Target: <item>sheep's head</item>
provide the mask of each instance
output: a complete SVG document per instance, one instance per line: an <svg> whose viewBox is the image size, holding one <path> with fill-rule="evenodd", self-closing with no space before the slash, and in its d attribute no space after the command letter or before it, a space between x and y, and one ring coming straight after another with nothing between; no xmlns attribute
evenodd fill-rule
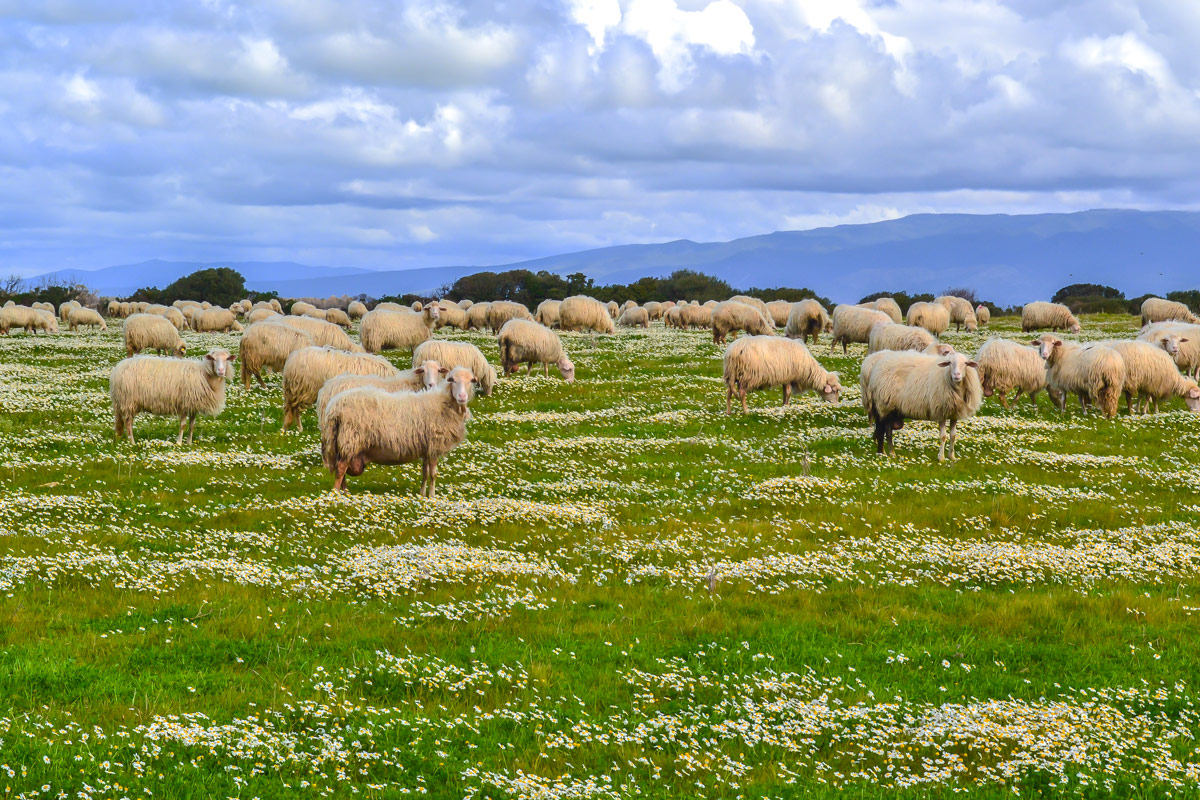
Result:
<svg viewBox="0 0 1200 800"><path fill-rule="evenodd" d="M1079 334L1081 331L1081 325L1077 320L1073 320L1068 327L1068 331L1073 334Z"/></svg>
<svg viewBox="0 0 1200 800"><path fill-rule="evenodd" d="M435 304L431 304L424 307L423 311L428 321L433 322L439 320L441 315L439 307Z"/></svg>
<svg viewBox="0 0 1200 800"><path fill-rule="evenodd" d="M449 371L445 378L448 392L450 396L461 408L465 414L466 407L474 395L474 388L479 382L470 369L460 366Z"/></svg>
<svg viewBox="0 0 1200 800"><path fill-rule="evenodd" d="M211 373L217 377L224 379L229 371L229 365L235 360L235 356L223 349L215 348L207 353L204 358L206 366Z"/></svg>
<svg viewBox="0 0 1200 800"><path fill-rule="evenodd" d="M973 316L965 321L964 327L967 332L974 332L977 330L978 326L977 320Z"/></svg>
<svg viewBox="0 0 1200 800"><path fill-rule="evenodd" d="M1035 339L1032 343L1039 351L1040 356L1045 360L1049 360L1055 355L1056 351L1061 351L1063 344L1063 340L1051 335L1044 335L1038 339Z"/></svg>
<svg viewBox="0 0 1200 800"><path fill-rule="evenodd" d="M176 344L174 350L175 357L182 358L186 355L186 345L181 341Z"/></svg>
<svg viewBox="0 0 1200 800"><path fill-rule="evenodd" d="M955 352L953 346L947 343L935 342L925 348L925 353L941 356L947 356Z"/></svg>
<svg viewBox="0 0 1200 800"><path fill-rule="evenodd" d="M1182 394L1183 399L1189 410L1194 413L1200 413L1200 386L1193 380L1186 381L1184 390Z"/></svg>
<svg viewBox="0 0 1200 800"><path fill-rule="evenodd" d="M818 388L818 394L822 401L830 403L839 403L840 395L843 390L838 373L828 373L825 383Z"/></svg>
<svg viewBox="0 0 1200 800"><path fill-rule="evenodd" d="M1161 348L1173 356L1178 354L1179 348L1179 344L1189 340L1171 332L1159 337L1158 343Z"/></svg>
<svg viewBox="0 0 1200 800"><path fill-rule="evenodd" d="M563 379L569 384L574 382L575 378L575 367L573 363L568 357L564 355L555 363Z"/></svg>
<svg viewBox="0 0 1200 800"><path fill-rule="evenodd" d="M973 369L978 367L977 362L968 360L965 355L958 353L952 353L943 360L938 363L938 367L948 368L948 374L952 382L956 384L961 383L966 376L968 369Z"/></svg>
<svg viewBox="0 0 1200 800"><path fill-rule="evenodd" d="M437 361L431 359L421 363L414 371L421 379L423 387L426 390L435 388L439 384L443 377L449 373L449 368L445 367L441 367Z"/></svg>

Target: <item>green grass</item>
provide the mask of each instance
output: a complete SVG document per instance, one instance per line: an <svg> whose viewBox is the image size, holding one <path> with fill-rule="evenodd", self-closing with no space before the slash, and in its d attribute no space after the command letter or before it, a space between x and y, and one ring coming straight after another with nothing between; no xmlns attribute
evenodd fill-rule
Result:
<svg viewBox="0 0 1200 800"><path fill-rule="evenodd" d="M113 442L106 375L122 354L118 325L108 332L0 338L0 482L0 796L183 797L741 797L1011 796L1200 797L1194 697L1200 549L1196 419L1175 400L1159 415L1111 420L1021 403L1006 412L992 401L960 430L958 462L938 466L934 426L906 424L894 460L877 458L856 388L862 346L830 356L826 342L813 350L850 388L837 406L804 395L784 411L775 392L753 395L750 415L725 417L719 352L705 333L655 329L601 337L563 335L579 379L505 378L492 396L475 400L467 442L441 463L437 501L418 499L419 467L368 467L345 498L329 494L311 410L303 433L279 433L281 392L231 388L223 415L198 421L195 446L175 448L175 420L139 416L136 446ZM1084 339L1134 335L1133 317L1086 317ZM969 353L989 335L1023 337L1007 317L980 334L945 337ZM185 335L192 353L237 337ZM493 336L454 333L496 359Z"/></svg>

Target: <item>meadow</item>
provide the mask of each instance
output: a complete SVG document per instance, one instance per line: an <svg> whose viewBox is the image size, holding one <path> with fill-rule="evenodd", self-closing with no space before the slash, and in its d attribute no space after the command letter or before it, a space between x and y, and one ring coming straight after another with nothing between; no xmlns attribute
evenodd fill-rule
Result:
<svg viewBox="0 0 1200 800"><path fill-rule="evenodd" d="M897 457L877 457L856 384L864 346L830 357L827 338L813 350L849 387L836 406L806 395L781 409L779 393L752 395L750 415L725 416L720 351L707 331L627 330L610 337L563 334L579 380L513 376L473 403L467 443L442 460L436 500L416 497L420 467L369 467L345 495L332 495L311 410L302 433L282 433L278 376L267 391L230 386L225 414L197 422L194 446L175 447L176 420L139 416L136 445L114 442L107 375L123 354L116 320L108 332L0 337L0 797L163 798L239 797L643 798L1052 796L1200 797L1197 625L1200 621L1200 424L1176 399L1163 414L1110 419L1021 402L1006 411L991 397L978 417L960 425L957 462L936 464L937 427L913 422L897 435ZM1135 335L1134 317L1085 316L1083 339ZM1029 339L1009 317L977 332L943 338L971 354L990 334ZM237 335L183 334L193 356L218 343L236 352ZM438 332L473 343L497 360L493 335Z"/></svg>

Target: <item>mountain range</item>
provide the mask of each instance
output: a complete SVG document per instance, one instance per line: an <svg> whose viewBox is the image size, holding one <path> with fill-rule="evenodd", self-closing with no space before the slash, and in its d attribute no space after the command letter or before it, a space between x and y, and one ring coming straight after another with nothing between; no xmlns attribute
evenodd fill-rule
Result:
<svg viewBox="0 0 1200 800"><path fill-rule="evenodd" d="M839 302L853 302L873 291L939 292L950 287L973 287L981 298L1008 305L1051 296L1060 286L1077 282L1102 283L1122 289L1129 296L1200 287L1200 211L1094 210L1067 214L998 215L920 214L881 222L772 233L724 242L677 241L607 247L502 265L440 267L395 271L306 265L289 262L192 262L150 261L89 271L60 271L49 275L63 280L75 278L102 294L127 294L144 285L163 286L181 276L206 266L231 266L246 276L248 289L277 291L285 296L427 293L465 274L486 270L531 269L565 274L581 271L600 283L628 283L647 276L660 277L683 267L726 279L734 288L808 287Z"/></svg>

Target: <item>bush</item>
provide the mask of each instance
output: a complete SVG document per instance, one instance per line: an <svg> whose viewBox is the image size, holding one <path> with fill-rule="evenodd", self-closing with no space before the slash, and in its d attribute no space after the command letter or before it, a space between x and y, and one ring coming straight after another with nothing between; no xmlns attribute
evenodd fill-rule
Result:
<svg viewBox="0 0 1200 800"><path fill-rule="evenodd" d="M1074 314L1087 313L1130 313L1130 302L1126 300L1124 293L1113 287L1097 284L1079 283L1069 285L1058 290L1051 299L1052 302L1065 304Z"/></svg>
<svg viewBox="0 0 1200 800"><path fill-rule="evenodd" d="M920 293L912 295L902 291L898 292L890 292L883 291L870 294L860 300L859 303L867 303L883 297L891 297L896 301L900 308L902 313L906 315L909 307L916 302L931 302L936 298L930 293Z"/></svg>

